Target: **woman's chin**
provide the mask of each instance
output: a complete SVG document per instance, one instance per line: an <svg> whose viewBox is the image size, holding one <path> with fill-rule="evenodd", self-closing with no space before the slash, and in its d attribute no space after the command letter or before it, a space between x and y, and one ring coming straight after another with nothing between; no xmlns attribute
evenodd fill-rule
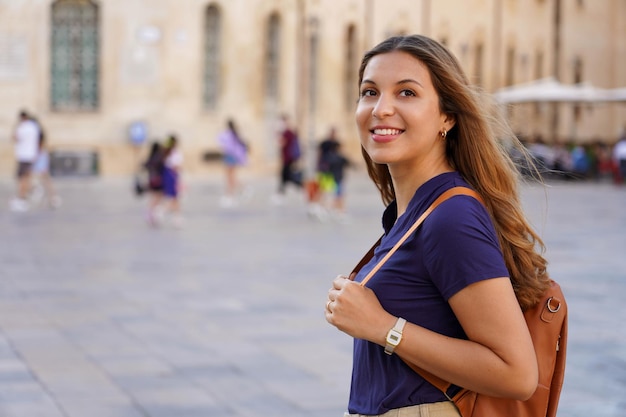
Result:
<svg viewBox="0 0 626 417"><path fill-rule="evenodd" d="M375 152L368 153L369 156L372 161L377 164L388 164L393 162L397 159L392 157L392 156L385 152L379 152L373 151Z"/></svg>

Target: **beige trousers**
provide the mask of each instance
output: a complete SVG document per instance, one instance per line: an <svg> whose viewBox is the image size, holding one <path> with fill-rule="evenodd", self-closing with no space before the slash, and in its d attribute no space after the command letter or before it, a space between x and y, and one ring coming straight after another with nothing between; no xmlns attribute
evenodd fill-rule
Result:
<svg viewBox="0 0 626 417"><path fill-rule="evenodd" d="M375 416L367 416L359 414L354 414L344 413L344 417L461 417L455 405L449 401L425 404L393 409L383 414Z"/></svg>

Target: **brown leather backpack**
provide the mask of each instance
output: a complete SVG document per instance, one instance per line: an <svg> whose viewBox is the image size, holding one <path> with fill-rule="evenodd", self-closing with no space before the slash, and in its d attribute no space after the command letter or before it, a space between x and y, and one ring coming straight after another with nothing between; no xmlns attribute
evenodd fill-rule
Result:
<svg viewBox="0 0 626 417"><path fill-rule="evenodd" d="M537 305L523 313L532 338L537 358L539 373L537 389L530 399L523 401L492 397L463 389L451 398L447 393L452 384L429 373L410 363L406 362L412 369L433 385L442 391L457 407L462 417L555 417L564 377L567 341L567 305L559 284L552 280L550 287ZM378 263L359 284L364 285L380 268L407 238L414 233L426 217L442 202L455 195L468 195L482 201L477 193L465 187L454 187L444 193L431 205L394 246ZM373 257L374 249L379 245L380 239L359 263L353 272L355 273Z"/></svg>

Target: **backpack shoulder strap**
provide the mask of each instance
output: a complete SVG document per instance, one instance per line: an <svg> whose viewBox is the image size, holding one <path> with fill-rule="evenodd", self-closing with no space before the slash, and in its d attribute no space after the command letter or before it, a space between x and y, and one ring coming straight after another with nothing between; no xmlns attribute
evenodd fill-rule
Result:
<svg viewBox="0 0 626 417"><path fill-rule="evenodd" d="M539 372L539 384L550 388L547 406L546 417L555 417L557 410L560 395L564 380L565 364L567 348L568 316L568 308L562 290L557 282L551 280L551 285L542 298L539 305L530 309L530 316L526 311L525 316L533 341L538 360Z"/></svg>
<svg viewBox="0 0 626 417"><path fill-rule="evenodd" d="M360 283L363 287L369 280L395 252L417 229L421 224L432 212L436 208L442 203L452 197L458 195L465 195L470 196L478 200L482 203L482 199L477 192L466 187L458 186L449 189L442 193L424 212L389 251L375 266ZM357 273L366 263L370 261L374 254L376 248L380 243L383 237L381 237L361 260L353 270L351 275Z"/></svg>

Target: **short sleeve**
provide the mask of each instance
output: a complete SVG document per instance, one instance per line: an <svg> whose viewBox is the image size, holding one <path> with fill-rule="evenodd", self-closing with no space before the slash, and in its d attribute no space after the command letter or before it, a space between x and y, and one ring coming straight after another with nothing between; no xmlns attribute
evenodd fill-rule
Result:
<svg viewBox="0 0 626 417"><path fill-rule="evenodd" d="M509 276L502 254L493 223L485 207L476 199L466 196L456 196L441 204L424 222L422 234L424 239L425 255L424 260L426 268L434 283L446 300L464 288L474 283L487 279Z"/></svg>

